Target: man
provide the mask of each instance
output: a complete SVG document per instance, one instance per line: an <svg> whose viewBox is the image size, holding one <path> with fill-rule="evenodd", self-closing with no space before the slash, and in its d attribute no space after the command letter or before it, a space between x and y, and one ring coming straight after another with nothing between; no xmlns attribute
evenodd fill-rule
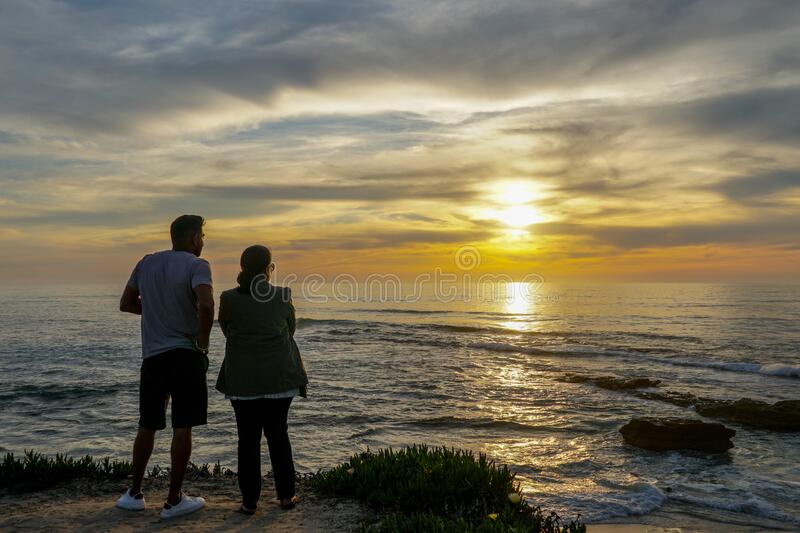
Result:
<svg viewBox="0 0 800 533"><path fill-rule="evenodd" d="M208 366L207 352L214 314L214 305L210 267L207 261L199 258L203 247L203 218L196 215L182 215L171 224L172 249L147 255L137 263L121 297L120 311L141 315L141 328L143 360L140 374L139 427L133 449L133 484L117 501L117 507L130 510L142 510L146 506L141 484L153 449L156 431L166 428L166 408L171 398L173 436L171 450L171 469L169 494L161 512L162 519L181 516L201 509L205 503L203 498L184 495L181 489L191 452L191 427L207 424L207 396L206 373Z"/></svg>

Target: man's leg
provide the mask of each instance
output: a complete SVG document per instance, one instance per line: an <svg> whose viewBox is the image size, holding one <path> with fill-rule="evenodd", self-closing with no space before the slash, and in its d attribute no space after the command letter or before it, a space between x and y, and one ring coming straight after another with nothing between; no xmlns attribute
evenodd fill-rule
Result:
<svg viewBox="0 0 800 533"><path fill-rule="evenodd" d="M180 494L188 463L191 456L192 440L191 427L186 428L173 428L173 436L171 448L171 462L170 487L167 502L172 505L177 504L179 499Z"/></svg>
<svg viewBox="0 0 800 533"><path fill-rule="evenodd" d="M133 462L133 483L130 489L130 494L135 495L141 492L143 480L149 460L154 447L155 431L143 427L139 427L133 448L132 460Z"/></svg>
<svg viewBox="0 0 800 533"><path fill-rule="evenodd" d="M179 349L170 352L169 387L172 399L172 416L173 436L171 450L171 466L170 487L167 503L174 506L178 501L192 449L192 427L207 424L207 393L205 356L191 350Z"/></svg>
<svg viewBox="0 0 800 533"><path fill-rule="evenodd" d="M142 364L140 378L139 413L139 427L133 448L133 484L130 490L131 497L137 495L142 489L142 485L147 466L153 450L156 431L166 427L166 408L169 401L168 392L165 388L163 370L164 360L162 356L158 355L144 360Z"/></svg>

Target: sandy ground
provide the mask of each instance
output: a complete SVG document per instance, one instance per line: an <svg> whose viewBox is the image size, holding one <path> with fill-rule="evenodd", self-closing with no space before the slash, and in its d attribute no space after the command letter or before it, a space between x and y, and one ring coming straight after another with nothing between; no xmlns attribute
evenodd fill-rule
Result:
<svg viewBox="0 0 800 533"><path fill-rule="evenodd" d="M253 516L246 516L236 512L241 502L235 479L216 479L188 481L183 488L187 494L204 496L207 503L206 508L191 515L167 521L161 520L159 514L167 492L166 480L149 481L145 485L146 510L138 512L124 511L114 507L115 500L125 489L125 482L93 482L81 480L48 491L0 497L0 532L28 531L147 532L164 530L197 532L202 531L277 531L318 532L352 531L363 521L372 518L367 510L355 502L322 497L314 493L302 481L298 486L298 495L301 501L295 509L288 511L280 509L273 497L274 492L271 480L265 480L258 512Z"/></svg>
<svg viewBox="0 0 800 533"><path fill-rule="evenodd" d="M281 510L272 496L274 491L271 479L265 479L258 511L255 516L246 516L236 512L240 504L239 491L234 478L214 478L187 481L184 488L187 494L204 496L208 505L203 510L188 516L168 521L161 520L159 513L167 492L167 481L163 479L147 480L145 486L147 509L138 513L114 508L115 499L127 488L125 482L79 480L53 489L32 493L0 496L0 532L36 531L149 532L165 530L203 532L273 531L278 532L329 532L352 531L365 521L372 522L376 519L368 509L351 500L323 497L312 491L304 480L298 483L297 491L301 501L295 509L288 511ZM690 514L667 505L646 516L623 520L619 523L589 524L587 533L744 533L790 531L785 525L762 521L756 528L747 517L733 513L725 517Z"/></svg>

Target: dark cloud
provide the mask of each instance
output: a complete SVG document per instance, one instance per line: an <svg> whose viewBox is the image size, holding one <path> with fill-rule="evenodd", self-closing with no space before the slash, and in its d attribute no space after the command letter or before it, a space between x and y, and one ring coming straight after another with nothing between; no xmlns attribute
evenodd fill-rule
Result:
<svg viewBox="0 0 800 533"><path fill-rule="evenodd" d="M697 72L772 74L796 69L787 47L798 44L786 32L800 22L800 12L792 0L730 0L725 2L664 0L604 0L596 2L411 2L399 4L387 1L355 2L298 1L294 2L149 2L101 4L94 2L32 2L20 0L5 3L0 28L2 101L0 111L20 127L58 130L77 134L112 135L147 134L153 123L233 107L236 101L266 107L283 88L320 89L338 84L420 83L471 96L511 97L530 94L533 89L570 88L595 84L635 83L685 62L699 48L704 53L693 58ZM725 106L709 112L712 119L729 116ZM735 53L739 47L748 49L746 55Z"/></svg>
<svg viewBox="0 0 800 533"><path fill-rule="evenodd" d="M606 244L623 249L655 248L712 244L740 244L744 243L777 244L796 241L796 236L800 230L800 217L778 216L768 216L746 221L711 224L682 224L678 222L672 225L660 227L644 226L620 226L568 223L543 223L531 227L531 231L538 235L558 235L584 238L591 242Z"/></svg>
<svg viewBox="0 0 800 533"><path fill-rule="evenodd" d="M9 215L0 212L0 224L27 228L39 226L129 228L154 223L168 223L176 216L183 213L197 213L209 220L253 216L268 216L289 212L297 207L293 205L267 202L262 199L233 199L210 195L194 194L176 196L161 196L149 202L137 198L134 206L117 199L118 208L82 210L57 207L47 209L40 206L27 213Z"/></svg>
<svg viewBox="0 0 800 533"><path fill-rule="evenodd" d="M402 213L391 213L384 216L384 218L394 221L401 221L422 222L438 224L443 223L443 220L418 213L410 212L406 212Z"/></svg>
<svg viewBox="0 0 800 533"><path fill-rule="evenodd" d="M305 184L288 184L284 185L274 184L244 185L200 185L191 187L193 191L219 197L230 198L259 198L267 200L289 200L314 202L321 201L353 201L378 202L413 199L418 200L441 200L464 201L475 198L477 193L473 190L463 188L462 184L445 181L421 184L386 181L382 182L352 185L348 183L332 184L324 183L311 185Z"/></svg>
<svg viewBox="0 0 800 533"><path fill-rule="evenodd" d="M332 238L294 239L287 242L286 246L293 250L331 249L350 250L400 248L415 245L467 243L492 237L490 232L462 231L409 230L407 231L371 231L367 233L359 233L343 235Z"/></svg>
<svg viewBox="0 0 800 533"><path fill-rule="evenodd" d="M725 93L667 106L652 115L655 121L667 124L675 124L698 133L736 137L747 137L756 141L765 141L797 145L800 141L800 85L778 88L760 88L732 93Z"/></svg>
<svg viewBox="0 0 800 533"><path fill-rule="evenodd" d="M744 202L793 189L800 189L800 170L794 169L792 170L781 170L764 172L746 176L732 178L724 181L711 188L736 201Z"/></svg>

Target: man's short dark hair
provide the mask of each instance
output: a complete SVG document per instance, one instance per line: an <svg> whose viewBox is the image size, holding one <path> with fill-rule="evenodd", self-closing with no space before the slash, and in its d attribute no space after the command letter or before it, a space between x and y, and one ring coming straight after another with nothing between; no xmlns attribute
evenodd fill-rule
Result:
<svg viewBox="0 0 800 533"><path fill-rule="evenodd" d="M171 238L173 245L181 245L187 242L193 235L201 233L205 221L203 217L196 215L190 215L186 214L178 217L172 223L170 229Z"/></svg>

